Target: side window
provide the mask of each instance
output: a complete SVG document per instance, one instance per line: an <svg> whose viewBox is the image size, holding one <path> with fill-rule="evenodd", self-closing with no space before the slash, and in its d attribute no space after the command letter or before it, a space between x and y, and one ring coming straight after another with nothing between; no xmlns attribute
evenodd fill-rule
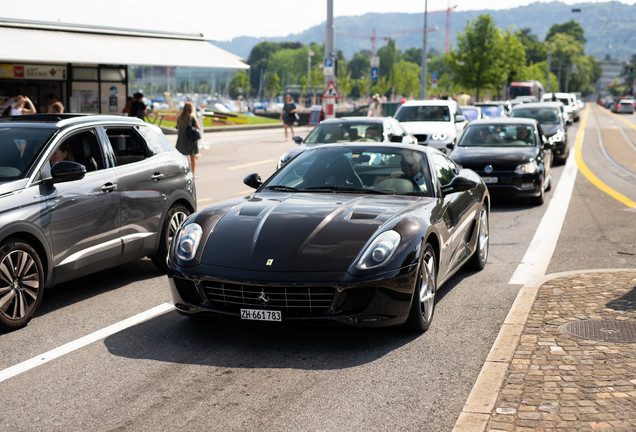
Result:
<svg viewBox="0 0 636 432"><path fill-rule="evenodd" d="M104 161L97 138L93 130L89 130L75 134L63 140L52 155L50 161L52 165L59 160L68 160L77 162L83 164L86 168L87 172L89 172L104 168Z"/></svg>
<svg viewBox="0 0 636 432"><path fill-rule="evenodd" d="M449 184L456 175L457 177L459 170L456 164L445 156L439 153L433 153L433 161L437 177L439 181L442 186Z"/></svg>
<svg viewBox="0 0 636 432"><path fill-rule="evenodd" d="M106 131L114 153L117 165L120 166L140 161L145 159L151 155L144 140L135 131L133 127L107 127Z"/></svg>
<svg viewBox="0 0 636 432"><path fill-rule="evenodd" d="M172 151L176 148L163 133L157 130L152 129L150 126L140 126L136 128L146 141L148 145L149 149L152 153L157 154L168 151Z"/></svg>

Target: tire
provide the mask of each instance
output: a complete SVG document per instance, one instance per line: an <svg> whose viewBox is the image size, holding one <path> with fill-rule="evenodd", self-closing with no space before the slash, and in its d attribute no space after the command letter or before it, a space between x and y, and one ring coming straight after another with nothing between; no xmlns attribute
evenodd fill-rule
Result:
<svg viewBox="0 0 636 432"><path fill-rule="evenodd" d="M544 203L545 197L545 190L543 184L540 189L540 195L536 197L531 198L531 200L532 204L537 205L541 205Z"/></svg>
<svg viewBox="0 0 636 432"><path fill-rule="evenodd" d="M429 328L433 318L435 303L435 296L437 288L437 271L435 254L431 243L425 243L421 259L418 268L418 274L415 285L409 315L406 322L406 327L410 330L420 333L425 332Z"/></svg>
<svg viewBox="0 0 636 432"><path fill-rule="evenodd" d="M477 228L477 242L476 249L467 264L468 268L475 270L482 270L485 266L487 261L489 250L489 215L487 209L482 208Z"/></svg>
<svg viewBox="0 0 636 432"><path fill-rule="evenodd" d="M41 303L44 290L44 272L40 257L34 248L22 241L9 239L0 245L0 329L12 331L26 326Z"/></svg>
<svg viewBox="0 0 636 432"><path fill-rule="evenodd" d="M160 270L164 272L168 270L166 261L170 244L176 232L186 218L191 214L190 210L181 204L177 204L170 208L166 216L162 230L159 246L156 253L151 258L154 265Z"/></svg>

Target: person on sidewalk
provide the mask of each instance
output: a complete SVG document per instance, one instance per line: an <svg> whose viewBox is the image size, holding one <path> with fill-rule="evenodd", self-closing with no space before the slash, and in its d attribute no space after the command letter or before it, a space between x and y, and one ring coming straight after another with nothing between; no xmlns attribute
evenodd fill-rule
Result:
<svg viewBox="0 0 636 432"><path fill-rule="evenodd" d="M178 135L176 145L176 149L184 155L189 157L192 172L196 180L197 177L195 174L196 158L199 152L198 144L198 140L192 140L187 136L186 128L192 126L199 130L201 129L196 117L193 103L189 101L185 103L185 104L177 119Z"/></svg>
<svg viewBox="0 0 636 432"><path fill-rule="evenodd" d="M284 126L285 138L286 140L288 137L288 127L291 131L291 138L293 141L294 135L294 130L293 125L297 118L297 113L298 109L295 103L294 103L291 95L287 94L285 98L285 103L283 109L281 113L280 118L283 122Z"/></svg>

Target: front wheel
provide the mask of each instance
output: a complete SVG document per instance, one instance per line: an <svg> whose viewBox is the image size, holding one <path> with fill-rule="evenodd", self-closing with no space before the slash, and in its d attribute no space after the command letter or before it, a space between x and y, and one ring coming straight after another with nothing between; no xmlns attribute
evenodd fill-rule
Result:
<svg viewBox="0 0 636 432"><path fill-rule="evenodd" d="M419 332L425 332L430 326L433 316L435 304L435 297L437 288L436 267L436 258L431 244L427 242L424 246L421 260L419 266L409 315L407 319L406 326L411 330Z"/></svg>
<svg viewBox="0 0 636 432"><path fill-rule="evenodd" d="M6 330L14 330L25 326L32 318L42 299L44 288L44 272L39 255L29 244L18 240L9 240L0 245L0 328Z"/></svg>
<svg viewBox="0 0 636 432"><path fill-rule="evenodd" d="M166 271L168 270L166 261L170 244L178 229L184 221L191 213L189 209L182 205L178 204L170 208L167 214L161 234L160 243L156 253L151 258L154 265L162 271Z"/></svg>
<svg viewBox="0 0 636 432"><path fill-rule="evenodd" d="M477 243L475 252L468 262L468 267L475 270L481 270L485 267L489 251L489 217L487 209L483 208L481 211L477 229Z"/></svg>

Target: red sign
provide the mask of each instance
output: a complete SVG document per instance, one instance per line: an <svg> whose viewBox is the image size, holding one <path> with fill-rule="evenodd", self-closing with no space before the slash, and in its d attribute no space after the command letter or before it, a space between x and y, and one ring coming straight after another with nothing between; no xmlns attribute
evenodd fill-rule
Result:
<svg viewBox="0 0 636 432"><path fill-rule="evenodd" d="M25 73L24 66L22 65L14 65L14 77L17 78L23 78L25 77Z"/></svg>

